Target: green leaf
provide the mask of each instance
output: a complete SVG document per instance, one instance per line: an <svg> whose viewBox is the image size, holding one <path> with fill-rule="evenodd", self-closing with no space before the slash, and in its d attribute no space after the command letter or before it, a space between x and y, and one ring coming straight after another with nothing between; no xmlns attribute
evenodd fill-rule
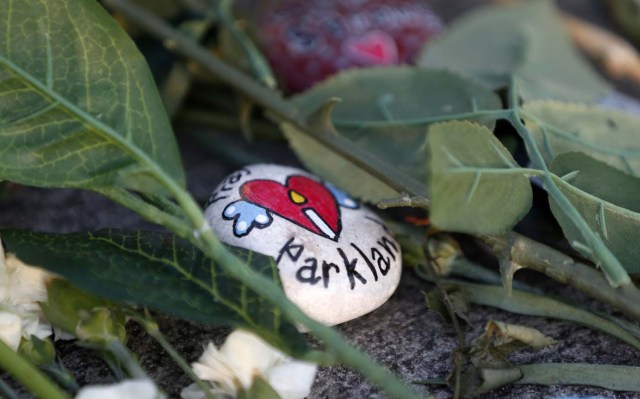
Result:
<svg viewBox="0 0 640 399"><path fill-rule="evenodd" d="M637 244L640 238L640 180L606 164L581 153L563 153L555 158L550 169L559 176L574 175L569 181L557 186L565 194L593 231L594 230L629 273L640 273L640 249ZM565 235L571 243L581 242L583 236L554 200L550 198L551 210L561 226Z"/></svg>
<svg viewBox="0 0 640 399"><path fill-rule="evenodd" d="M427 139L427 145L429 160L429 188L432 202L430 219L433 225L445 230L478 234L500 234L508 232L529 210L532 200L532 191L528 178L508 152L490 130L477 124L456 121L438 124L431 127Z"/></svg>
<svg viewBox="0 0 640 399"><path fill-rule="evenodd" d="M622 391L640 391L640 367L609 365L587 364L576 364L546 363L544 364L533 364L517 366L523 376L515 384L571 385L584 385L595 386L611 390Z"/></svg>
<svg viewBox="0 0 640 399"><path fill-rule="evenodd" d="M640 176L640 118L627 113L580 104L541 101L526 104L522 113L528 127L548 165L554 158L563 153L579 151L635 176Z"/></svg>
<svg viewBox="0 0 640 399"><path fill-rule="evenodd" d="M216 264L191 245L174 237L152 232L140 232L130 233L114 230L107 230L94 233L83 233L64 235L11 231L1 232L8 249L29 264L37 265L66 278L79 287L96 295L118 302L148 307L195 321L211 324L243 327L254 331L274 345L294 353L302 353L306 347L305 341L295 328L282 317L281 311L250 290L245 285L230 277ZM234 253L248 263L257 271L279 282L277 267L272 258L241 249L231 249Z"/></svg>
<svg viewBox="0 0 640 399"><path fill-rule="evenodd" d="M290 123L281 123L280 126L291 147L297 155L300 161L310 170L336 185L354 197L366 201L375 202L385 199L400 197L400 193L389 186L385 183L343 156L333 151L310 136L302 132Z"/></svg>
<svg viewBox="0 0 640 399"><path fill-rule="evenodd" d="M103 326L112 329L104 336L126 342L126 333L125 326L126 318L124 312L119 312L114 303L110 303L102 298L92 295L61 278L54 278L46 281L47 295L47 301L39 304L47 320L54 326L78 337L85 341L91 341L95 344L102 346L106 344L102 338L104 334L78 334L87 332L87 324L91 324L93 318L95 322L96 315L104 310L111 313L110 321Z"/></svg>
<svg viewBox="0 0 640 399"><path fill-rule="evenodd" d="M34 186L91 188L114 185L146 192L159 192L169 179L184 187L184 179L176 144L153 79L143 58L133 43L97 2L61 0L0 0L0 65L0 178Z"/></svg>
<svg viewBox="0 0 640 399"><path fill-rule="evenodd" d="M513 313L552 318L569 321L610 334L640 351L640 341L639 337L612 321L599 316L589 311L582 309L559 300L533 293L517 290L513 290L510 295L503 287L499 286L475 284L458 281L447 281L446 285L452 289L457 289L464 294L471 303L499 308Z"/></svg>
<svg viewBox="0 0 640 399"><path fill-rule="evenodd" d="M446 68L479 81L495 89L507 86L514 74L517 78L522 98L528 100L553 98L557 99L590 102L609 92L608 86L578 53L566 35L561 21L551 1L520 1L515 4L487 6L471 12L457 20L442 37L429 41L419 59L418 64L427 67Z"/></svg>
<svg viewBox="0 0 640 399"><path fill-rule="evenodd" d="M253 381L249 389L245 391L244 390L239 392L238 399L281 399L277 392L273 389L269 383L262 378L256 376Z"/></svg>
<svg viewBox="0 0 640 399"><path fill-rule="evenodd" d="M496 117L495 111L501 112L502 105L499 97L492 91L478 84L446 71L404 67L353 69L341 73L292 98L291 102L308 114L316 110L332 97L340 98L341 102L333 108L332 120L335 127L341 134L368 151L394 165L401 171L407 173L417 180L426 181L424 141L429 123L450 119L468 119L478 121L493 129ZM311 156L305 152L305 157Z"/></svg>

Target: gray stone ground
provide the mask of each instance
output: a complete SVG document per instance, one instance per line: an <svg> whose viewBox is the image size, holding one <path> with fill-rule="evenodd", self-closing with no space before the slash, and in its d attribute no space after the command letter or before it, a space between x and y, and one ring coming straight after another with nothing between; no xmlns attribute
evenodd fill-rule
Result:
<svg viewBox="0 0 640 399"><path fill-rule="evenodd" d="M450 354L456 345L453 332L436 314L426 311L420 292L428 287L410 271L406 271L399 288L391 300L373 313L338 327L348 339L399 375L407 382L445 376L450 365ZM70 232L112 227L127 229L152 229L156 227L141 220L129 211L91 193L68 190L44 190L17 186L12 198L0 200L0 228L20 228L51 232ZM538 352L524 351L510 358L516 364L539 362L582 362L640 366L640 358L635 350L604 334L582 327L549 319L519 316L489 308L476 307L471 314L472 329L466 333L469 340L479 335L485 322L492 319L534 327L559 341L558 345ZM234 168L224 157L215 157L192 137L180 136L181 148L188 173L190 189L198 199L204 201L213 187ZM150 374L172 397L177 397L181 388L189 384L189 380L182 374L163 351L135 325L130 325L128 346L138 355L143 366ZM352 370L337 367L320 369L313 387L311 398L386 398L383 394ZM198 325L174 317L158 316L161 328L180 353L189 361L197 359L208 340L221 343L229 330ZM563 386L515 386L498 389L483 398L551 398L575 395L609 398L640 398L639 394L608 391L596 388ZM68 342L62 342L57 345L60 357L82 385L112 382L113 378L104 363L87 350ZM230 140L233 145L238 145L254 154L262 154L260 160L296 163L279 143L263 142L247 145L238 140ZM599 2L562 1L563 5L591 19L608 24ZM579 294L534 275L528 275L528 282L541 282L548 288L556 290L586 304L590 301ZM438 399L451 397L451 392L443 388L415 386L423 394L433 394ZM211 134L205 131L182 126L177 132L190 131L197 134ZM229 141L220 137L220 143Z"/></svg>

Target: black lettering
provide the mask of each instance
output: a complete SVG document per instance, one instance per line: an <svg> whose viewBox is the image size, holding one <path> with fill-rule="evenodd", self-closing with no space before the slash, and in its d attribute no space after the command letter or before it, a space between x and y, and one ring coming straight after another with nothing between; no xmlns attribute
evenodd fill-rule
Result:
<svg viewBox="0 0 640 399"><path fill-rule="evenodd" d="M296 275L297 280L303 283L308 283L314 285L318 283L322 278L316 276L317 268L317 262L316 258L305 258L305 265L301 267L297 270ZM308 272L308 275L305 275L305 272Z"/></svg>
<svg viewBox="0 0 640 399"><path fill-rule="evenodd" d="M374 265L368 258L364 252L357 246L353 243L350 245L359 252L359 253L362 257L372 273L375 281L378 281L378 275L376 269Z"/></svg>
<svg viewBox="0 0 640 399"><path fill-rule="evenodd" d="M342 258L345 265L346 272L350 282L350 288L353 290L355 286L355 278L357 278L362 284L366 284L367 281L358 273L355 269L357 262L357 258L349 261L346 255L341 248L337 248L338 251Z"/></svg>
<svg viewBox="0 0 640 399"><path fill-rule="evenodd" d="M377 262L378 268L384 277L388 273L390 266L390 259L386 257L383 257L382 253L376 248L374 247L375 248L371 248L371 253L373 261L376 261L376 257L377 258ZM384 263L384 267L383 268L382 263Z"/></svg>
<svg viewBox="0 0 640 399"><path fill-rule="evenodd" d="M229 191L233 189L233 185L237 183L243 176L251 174L249 170L245 169L241 169L241 170L226 178L223 185L219 190L214 192L209 199L205 205L205 208L214 203L229 197L228 195L222 195L221 192Z"/></svg>
<svg viewBox="0 0 640 399"><path fill-rule="evenodd" d="M279 263L285 253L294 263L298 261L304 249L304 246L300 244L296 245L293 245L293 241L295 240L295 237L291 237L284 246L280 249L279 254L276 260L276 264L280 264Z"/></svg>
<svg viewBox="0 0 640 399"><path fill-rule="evenodd" d="M224 199L229 197L226 195L222 195L218 192L214 192L206 203L205 208L212 204L216 202Z"/></svg>
<svg viewBox="0 0 640 399"><path fill-rule="evenodd" d="M228 178L228 183L230 184L234 184L238 182L245 174L250 174L250 171L246 170L247 169L243 169L232 175Z"/></svg>
<svg viewBox="0 0 640 399"><path fill-rule="evenodd" d="M395 261L396 257L394 253L398 251L398 249L395 243L391 240L386 237L382 236L381 239L376 242L385 249L390 255ZM393 251L390 249L393 248Z"/></svg>
<svg viewBox="0 0 640 399"><path fill-rule="evenodd" d="M322 268L322 275L323 283L325 288L328 288L330 275L330 271L332 268L336 270L334 272L339 273L340 271L339 267L333 263L328 263L325 261L323 261Z"/></svg>

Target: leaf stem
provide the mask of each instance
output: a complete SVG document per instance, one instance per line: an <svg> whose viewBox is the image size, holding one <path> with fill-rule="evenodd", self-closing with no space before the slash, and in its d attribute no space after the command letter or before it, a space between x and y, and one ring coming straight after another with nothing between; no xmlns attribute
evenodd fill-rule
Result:
<svg viewBox="0 0 640 399"><path fill-rule="evenodd" d="M276 88L276 82L270 67L264 57L249 39L244 32L240 30L237 26L231 11L231 0L218 0L216 9L218 14L219 21L228 31L233 39L242 50L254 74L258 80L268 87L272 88Z"/></svg>
<svg viewBox="0 0 640 399"><path fill-rule="evenodd" d="M112 188L96 188L92 190L105 196L118 203L128 208L133 210L148 221L162 225L183 238L191 234L193 230L188 222L167 213L144 201L135 195L124 189L114 187Z"/></svg>
<svg viewBox="0 0 640 399"><path fill-rule="evenodd" d="M0 369L5 370L37 397L49 399L70 399L70 397L54 384L49 378L45 376L34 366L23 358L17 353L12 350L4 341L0 339Z"/></svg>
<svg viewBox="0 0 640 399"><path fill-rule="evenodd" d="M594 268L585 264L577 262L569 256L517 233L512 232L507 236L481 236L480 238L488 244L495 255L501 257L506 253L513 262L545 274L555 280L564 284L568 284L587 294L592 297L621 310L635 319L640 321L640 293L633 285L623 286L619 288L612 287L604 276Z"/></svg>
<svg viewBox="0 0 640 399"><path fill-rule="evenodd" d="M150 336L156 340L183 372L189 376L203 392L206 398L211 399L216 399L216 397L211 390L211 388L197 376L189 365L185 360L166 339L160 330L156 322L147 313L145 316L137 315L135 319L145 330Z"/></svg>
<svg viewBox="0 0 640 399"><path fill-rule="evenodd" d="M108 343L105 349L117 359L117 360L125 369L129 377L136 379L150 379L146 372L142 369L138 363L133 357L131 353L120 340L114 339Z"/></svg>

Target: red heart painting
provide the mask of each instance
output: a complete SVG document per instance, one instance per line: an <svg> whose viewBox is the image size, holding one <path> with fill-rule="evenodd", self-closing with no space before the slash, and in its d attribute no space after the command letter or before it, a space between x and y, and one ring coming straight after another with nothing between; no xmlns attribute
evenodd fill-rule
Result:
<svg viewBox="0 0 640 399"><path fill-rule="evenodd" d="M377 31L371 31L360 37L352 37L346 40L343 44L343 49L346 54L355 61L367 65L392 65L398 63L398 51L397 46L393 38L388 34L384 32L375 30Z"/></svg>
<svg viewBox="0 0 640 399"><path fill-rule="evenodd" d="M240 189L241 196L246 200L264 208L304 228L317 234L337 241L341 229L338 205L333 195L323 184L304 176L295 175L289 177L284 185L276 181L270 180L254 180L244 183Z"/></svg>

